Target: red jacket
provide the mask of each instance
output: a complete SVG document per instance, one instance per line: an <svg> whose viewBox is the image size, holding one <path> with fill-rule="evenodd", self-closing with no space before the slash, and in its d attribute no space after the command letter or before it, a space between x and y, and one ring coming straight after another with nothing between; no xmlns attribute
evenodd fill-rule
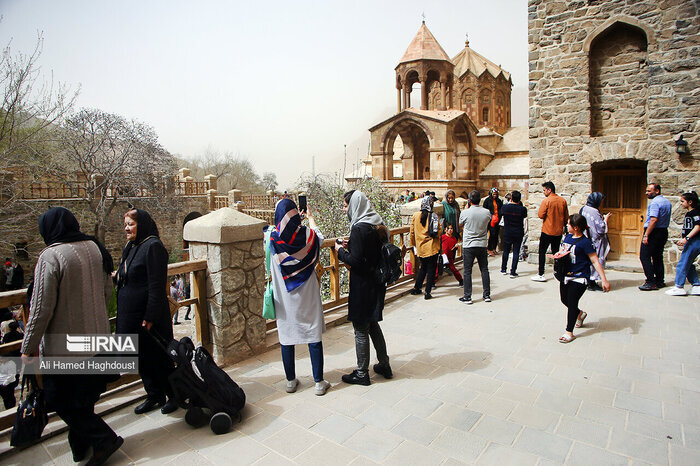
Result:
<svg viewBox="0 0 700 466"><path fill-rule="evenodd" d="M448 234L443 234L441 238L442 245L442 249L443 253L447 254L450 251L452 251L452 248L457 244L458 240L454 236L446 235Z"/></svg>

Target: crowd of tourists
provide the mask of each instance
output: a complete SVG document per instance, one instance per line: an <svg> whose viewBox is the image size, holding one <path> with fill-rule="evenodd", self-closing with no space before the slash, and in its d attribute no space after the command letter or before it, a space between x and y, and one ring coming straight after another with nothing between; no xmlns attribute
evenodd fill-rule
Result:
<svg viewBox="0 0 700 466"><path fill-rule="evenodd" d="M146 210L132 209L124 214L124 230L127 242L116 270L110 253L96 238L82 233L75 215L65 208L55 206L38 218L39 231L47 247L39 254L29 295L30 311L23 334L14 314L2 329L2 344L22 339L21 354L23 362L30 365L40 353L44 356L66 356L66 344L57 334L110 334L107 306L116 287L116 333L139 335L138 368L147 396L133 411L139 415L159 408L166 415L178 409L168 377L176 368L152 335L171 341L178 314L172 320L166 292L168 253L160 239L157 225ZM448 269L464 292L458 301L473 305L472 271L475 260L482 276L482 302L492 302L488 258L502 248L499 272L517 280L519 261L523 259L527 231L527 211L519 191L511 191L502 201L498 188L493 188L483 203L479 191L470 191L465 208L461 208L453 189L445 193L441 218L434 213L435 193L427 190L420 201L420 209L411 217L409 238L419 264L411 294L429 299L444 268ZM320 286L315 271L324 237L308 206L303 211L287 196L276 203L274 225L270 226L264 246L271 259L269 273L287 392L294 393L300 385L295 368L295 345L308 344L316 395L323 396L332 385L325 380L322 335L325 329ZM607 292L611 288L605 274L605 259L611 248L607 237L609 213L600 212L604 194L593 191L579 212L569 216L567 201L557 194L553 182L542 184L544 199L537 210L542 222L538 251L538 269L532 280L545 283L546 257L554 258L561 302L567 309L565 332L558 340L564 344L575 340L574 329L583 326L587 315L578 305L586 290ZM390 380L393 375L381 326L387 284L377 280L381 248L389 239L388 229L363 192L352 190L342 196L350 227L348 237L338 239L334 246L340 260L350 267L348 318L354 329L357 367L341 378L347 384L370 385L370 340L378 358L372 371ZM69 427L68 439L75 461L83 461L92 448L89 464L103 464L124 442L93 409L106 384L119 376L44 374L43 381L47 410L56 411ZM662 251L667 240L671 206L658 184L650 184L645 191L649 201L639 256L647 279L639 290L650 291L665 287ZM686 211L679 247L684 248L676 270L675 286L666 293L683 296L686 279L692 285L691 294L700 295L700 281L693 263L700 253L700 209L695 191L681 195L681 205ZM17 370L0 364L0 390L6 409L15 405L14 390L18 383ZM184 277L179 276L169 283L170 296L177 300L189 295ZM22 267L10 260L3 266L5 283L13 283ZM463 276L455 265L455 253L462 244Z"/></svg>
<svg viewBox="0 0 700 466"><path fill-rule="evenodd" d="M482 278L482 300L487 303L492 301L488 257L497 255L498 244L502 246L500 273L514 279L519 277L517 270L518 262L526 257L525 246L527 239L527 209L522 203L522 194L516 190L506 194L502 201L498 188L493 187L483 202L477 190L469 192L465 210L461 211L453 190L446 192L443 202L443 217L432 227L431 220L438 220L432 209L436 196L430 191L425 192L418 212L414 213L410 221L410 240L419 264L411 294L430 299L443 263L449 268L463 290L460 302L473 305L472 269L476 260ZM578 306L585 291L609 291L610 285L605 276L605 262L610 249L608 222L611 212L601 213L604 193L592 192L578 213L570 216L567 201L557 193L554 183L547 181L541 185L545 197L538 209L538 216L542 221L538 247L538 271L530 280L546 283L545 269L547 257L551 257L562 271L558 275L561 301L568 310L565 331L558 341L568 343L574 340L573 330L582 326L588 314ZM647 280L638 288L646 292L664 287L663 248L667 241L672 204L660 194L661 188L658 184L649 184L645 192L649 200L640 250L640 258ZM690 294L700 295L700 284L694 263L700 252L700 212L697 193L689 192L681 195L681 207L688 210L683 222L682 239L676 243L683 251L677 266L675 285L665 293L675 296L687 295L684 285L686 280L692 285ZM454 253L461 240L464 276L454 267Z"/></svg>

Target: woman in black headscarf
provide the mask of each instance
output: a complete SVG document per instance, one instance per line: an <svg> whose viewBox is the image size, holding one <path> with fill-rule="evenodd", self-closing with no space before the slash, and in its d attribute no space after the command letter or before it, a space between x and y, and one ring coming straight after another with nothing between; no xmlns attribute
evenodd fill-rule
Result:
<svg viewBox="0 0 700 466"><path fill-rule="evenodd" d="M45 357L94 357L95 353L87 352L83 353L69 352L66 346L66 335L104 335L110 333L107 306L112 294L112 283L110 277L113 267L112 258L105 248L93 237L83 234L74 215L65 208L55 207L39 217L39 231L47 246L40 254L35 269L30 312L21 349L23 361L27 362L40 353ZM94 410L95 403L106 388L107 376L87 374L45 374L43 378L46 406L49 411L56 411L69 427L68 439L75 462L83 461L92 446L94 454L89 464L101 464L124 443Z"/></svg>
<svg viewBox="0 0 700 466"><path fill-rule="evenodd" d="M168 342L173 338L173 333L169 307L166 294L168 253L160 239L157 226L149 214L144 210L134 209L127 212L124 217L125 232L128 242L123 250L120 264L116 274L117 290L117 334L139 334L139 373L143 381L147 396L146 400L134 409L135 414L146 413L160 406L162 414L167 414L177 409L177 403L171 399L165 400L172 395L168 377L175 367L169 357L148 333L152 329Z"/></svg>
<svg viewBox="0 0 700 466"><path fill-rule="evenodd" d="M607 212L604 216L599 210L604 198L603 194L599 192L593 192L588 196L586 205L580 209L580 214L586 218L589 229L589 236L596 250L601 267L605 268L606 257L610 250L609 240L607 235L608 231L608 219L611 214ZM595 282L601 280L600 274L591 265L590 279L588 285L589 291L602 291L602 288Z"/></svg>

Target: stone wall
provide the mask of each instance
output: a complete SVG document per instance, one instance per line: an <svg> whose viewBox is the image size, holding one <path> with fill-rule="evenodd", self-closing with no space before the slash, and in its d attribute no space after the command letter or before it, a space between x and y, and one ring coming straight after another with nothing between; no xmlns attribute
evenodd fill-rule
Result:
<svg viewBox="0 0 700 466"><path fill-rule="evenodd" d="M529 25L530 230L538 233L542 227L536 211L543 198L541 183L552 180L561 194L571 202L573 211L583 204L593 188L593 164L634 161L645 164L647 181L661 184L663 194L674 203L674 221L669 232L670 239L678 238L681 215L677 198L682 192L700 189L700 96L696 93L700 85L700 20L697 3L685 0L642 0L633 2L621 0L558 1L530 0L528 9ZM674 139L681 133L689 144L691 155L678 156ZM674 263L676 255L670 240L667 259ZM531 236L530 250L535 246L536 234Z"/></svg>
<svg viewBox="0 0 700 466"><path fill-rule="evenodd" d="M198 212L205 215L208 211L208 202L205 196L192 197L177 197L166 207L162 206L162 201L146 198L123 200L117 203L108 219L105 238L106 246L112 255L116 264L121 256L121 252L126 242L123 227L123 215L129 208L129 202L141 209L148 211L153 217L159 229L161 239L174 260L182 259L183 243L182 231L185 216L191 212ZM26 282L31 277L37 257L45 245L38 231L37 219L39 215L50 208L59 206L64 207L72 211L80 223L82 231L87 234L93 234L93 217L84 201L76 199L63 199L61 200L43 200L27 201L31 208L37 214L30 217L23 229L23 234L11 240L11 244L27 243L27 249L28 258L19 260L25 271ZM2 258L15 256L15 249L7 248L0 252Z"/></svg>

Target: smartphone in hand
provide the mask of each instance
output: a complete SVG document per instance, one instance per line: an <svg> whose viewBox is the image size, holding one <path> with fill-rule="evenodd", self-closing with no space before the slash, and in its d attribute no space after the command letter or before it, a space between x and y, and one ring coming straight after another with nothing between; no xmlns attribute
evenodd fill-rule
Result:
<svg viewBox="0 0 700 466"><path fill-rule="evenodd" d="M305 195L299 195L298 198L298 208L300 212L306 212L307 210L307 196Z"/></svg>

